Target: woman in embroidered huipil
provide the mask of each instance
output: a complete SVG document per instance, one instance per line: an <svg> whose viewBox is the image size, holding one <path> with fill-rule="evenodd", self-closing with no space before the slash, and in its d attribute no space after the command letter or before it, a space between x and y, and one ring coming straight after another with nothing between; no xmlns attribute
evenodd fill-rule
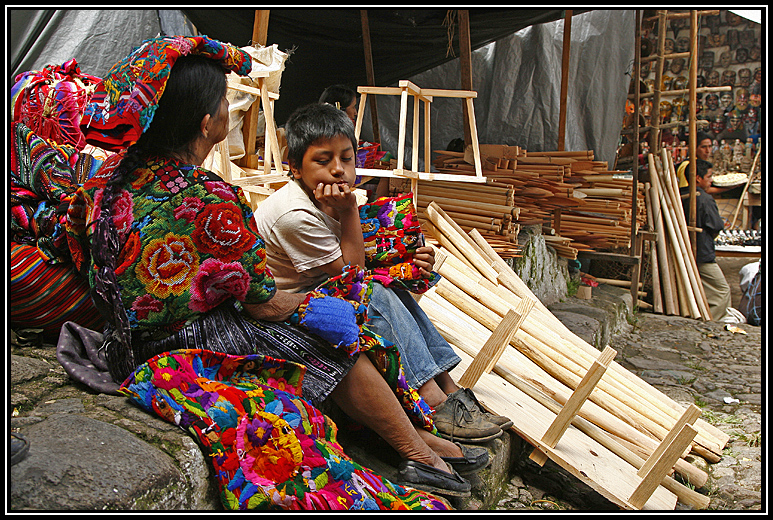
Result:
<svg viewBox="0 0 773 520"><path fill-rule="evenodd" d="M297 386L301 397L316 406L330 396L347 414L365 423L409 457L424 458L432 451L419 437L411 421L421 420L422 409L411 410L398 400L400 390L390 386L366 356L353 355L286 321L299 307L306 295L279 292L266 265L265 249L242 191L200 166L214 145L227 136L228 124L225 71L248 74L252 61L245 51L205 37L165 37L147 41L111 69L96 90L81 122L87 141L118 153L78 190L67 212L68 241L75 265L88 278L95 303L107 320L104 350L111 377L145 407L192 431L202 419L187 424L189 415L182 411L180 388L193 388L193 371L212 379L220 363L210 353L267 356L269 368L278 361L303 368L296 385L275 382L272 391ZM324 485L317 477L322 470L337 472L323 456L304 470L301 462L290 474L300 495L291 499L287 490L272 497L276 506L303 507L294 501ZM238 469L245 447L227 452L238 460L215 462L222 488L255 491L250 486L269 482L244 480ZM258 388L244 395L276 416L289 413L282 405L271 405ZM301 438L309 432L308 416L290 413L285 420ZM208 416L226 430L234 426L208 402L193 406L209 408ZM448 505L425 493L409 507L444 508ZM351 489L340 486L339 506L358 507L347 494ZM206 444L217 429L214 424L201 429L199 440ZM404 490L376 486L376 492L403 496ZM204 394L183 392L185 399L202 399ZM335 426L322 434L335 441ZM246 495L234 505L245 508ZM251 456L264 457L259 446ZM219 398L231 394L224 388Z"/></svg>

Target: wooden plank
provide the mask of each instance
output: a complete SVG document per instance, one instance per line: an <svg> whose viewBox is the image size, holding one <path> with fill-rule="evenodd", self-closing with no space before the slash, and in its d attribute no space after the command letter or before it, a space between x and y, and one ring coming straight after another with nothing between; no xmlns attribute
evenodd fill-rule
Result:
<svg viewBox="0 0 773 520"><path fill-rule="evenodd" d="M660 483L679 458L685 447L689 446L693 439L697 434L697 429L690 425L684 425L667 446L663 452L644 477L639 485L631 495L628 501L634 509L638 509L642 508L655 490L659 487Z"/></svg>
<svg viewBox="0 0 773 520"><path fill-rule="evenodd" d="M529 443L546 451L551 460L609 500L624 509L634 509L626 499L640 483L640 479L635 475L634 468L603 445L590 438L573 426L566 431L561 449L547 447L540 440L556 416L532 398L495 374L484 374L480 378L475 390L476 395L485 407L495 410L500 414L518 419L512 428ZM677 500L676 495L659 485L641 509L648 510L674 510ZM463 361L450 373L454 379L461 376L472 361L469 355L457 350Z"/></svg>
<svg viewBox="0 0 773 520"><path fill-rule="evenodd" d="M516 311L511 309L506 315L485 343L478 354L459 380L458 385L464 388L474 388L480 377L484 372L489 373L498 360L503 350L507 346L518 329L523 318L523 315Z"/></svg>
<svg viewBox="0 0 773 520"><path fill-rule="evenodd" d="M616 351L610 347L606 347L597 360L595 360L587 372L541 440L546 445L554 448L597 384L616 355ZM541 466L547 461L547 455L536 448L529 458Z"/></svg>
<svg viewBox="0 0 773 520"><path fill-rule="evenodd" d="M674 440L678 434L685 425L693 425L701 415L701 409L692 403L685 411L669 433L661 442L658 447L646 461L637 473L640 477L644 478L651 470Z"/></svg>

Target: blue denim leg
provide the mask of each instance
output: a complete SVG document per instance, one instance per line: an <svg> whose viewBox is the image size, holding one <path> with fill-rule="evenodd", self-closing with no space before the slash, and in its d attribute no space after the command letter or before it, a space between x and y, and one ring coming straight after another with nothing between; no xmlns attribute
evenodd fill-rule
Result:
<svg viewBox="0 0 773 520"><path fill-rule="evenodd" d="M388 289L374 282L368 313L369 318L368 325L371 330L397 345L401 356L407 382L416 390L429 380L442 372L451 370L462 360L438 332L424 312L410 294L406 291Z"/></svg>

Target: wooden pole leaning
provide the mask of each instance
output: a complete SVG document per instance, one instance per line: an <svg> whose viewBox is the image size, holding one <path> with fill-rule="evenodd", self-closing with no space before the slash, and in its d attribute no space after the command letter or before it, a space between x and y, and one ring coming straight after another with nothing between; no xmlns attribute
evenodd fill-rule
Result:
<svg viewBox="0 0 773 520"><path fill-rule="evenodd" d="M656 174L651 180L656 196L659 198L667 230L673 246L673 250L677 259L676 264L683 281L682 288L688 300L690 315L694 318L698 318L701 316L687 270L685 245L681 239L681 235L676 228L677 224L670 198L666 195L665 188L661 189L660 180ZM654 161L654 157L650 154L648 159Z"/></svg>
<svg viewBox="0 0 773 520"><path fill-rule="evenodd" d="M686 219L681 207L681 199L679 195L677 178L672 158L664 149L663 157L667 165L667 171L664 171L667 187L674 205L680 232L687 249L689 249L689 254L687 257L689 273L692 273L691 281L697 290L698 302L702 315L705 320L711 320L711 316L708 304L700 277L695 256L693 252L694 249L690 247L690 238L688 232Z"/></svg>
<svg viewBox="0 0 773 520"><path fill-rule="evenodd" d="M670 428L685 409L680 406L613 361L611 368L611 380L617 382L624 389L649 403L652 410L662 413L671 418ZM562 344L571 348L571 353L580 357L596 358L599 352L568 330L538 299L535 304L537 315L533 311L531 315L540 319L543 328L550 328L567 342ZM525 284L485 241L477 230L472 230L469 235L478 243L500 275L499 281L517 296L522 297L526 296L533 297L533 294ZM719 454L730 437L706 421L699 421L699 429L698 442L710 453Z"/></svg>
<svg viewBox="0 0 773 520"><path fill-rule="evenodd" d="M559 440L581 408L594 388L606 371L610 363L616 355L616 351L610 347L606 347L597 360L595 360L556 418L542 437L541 442L551 448L555 448ZM547 460L547 455L537 446L530 456L531 460L542 466Z"/></svg>
<svg viewBox="0 0 773 520"><path fill-rule="evenodd" d="M663 314L663 297L661 293L660 269L658 261L658 249L656 244L650 248L650 254L652 274L653 302L654 313ZM654 223L654 218L651 197L651 190L650 183L644 183L645 201L647 208L647 218L649 230L656 231L656 227Z"/></svg>
<svg viewBox="0 0 773 520"><path fill-rule="evenodd" d="M479 353L474 346L483 343L491 329L480 322L482 307L478 302L468 300L465 304L459 299L459 293L450 292L434 289L426 293L422 301L422 306L445 339L468 355L474 357ZM494 372L507 381L517 386L521 383L540 389L539 394L544 396L544 405L554 413L559 414L561 404L565 405L570 396L570 390L546 371L543 366L532 360L517 349L507 349L494 368ZM639 431L619 416L591 401L587 401L579 413L584 419L611 435L630 440L642 455L638 459L637 469L643 462L657 447L656 441ZM701 487L707 481L708 475L680 458L676 470L697 487ZM610 449L614 450L618 447L613 443ZM603 445L607 440L599 440Z"/></svg>

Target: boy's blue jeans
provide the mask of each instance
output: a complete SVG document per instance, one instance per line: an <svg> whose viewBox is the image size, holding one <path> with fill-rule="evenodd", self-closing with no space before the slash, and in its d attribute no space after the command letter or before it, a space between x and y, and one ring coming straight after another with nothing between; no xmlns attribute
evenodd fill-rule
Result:
<svg viewBox="0 0 773 520"><path fill-rule="evenodd" d="M368 325L371 330L397 345L408 384L416 390L430 379L443 372L451 370L462 360L439 333L419 305L407 291L388 289L378 283L374 283L368 311Z"/></svg>

